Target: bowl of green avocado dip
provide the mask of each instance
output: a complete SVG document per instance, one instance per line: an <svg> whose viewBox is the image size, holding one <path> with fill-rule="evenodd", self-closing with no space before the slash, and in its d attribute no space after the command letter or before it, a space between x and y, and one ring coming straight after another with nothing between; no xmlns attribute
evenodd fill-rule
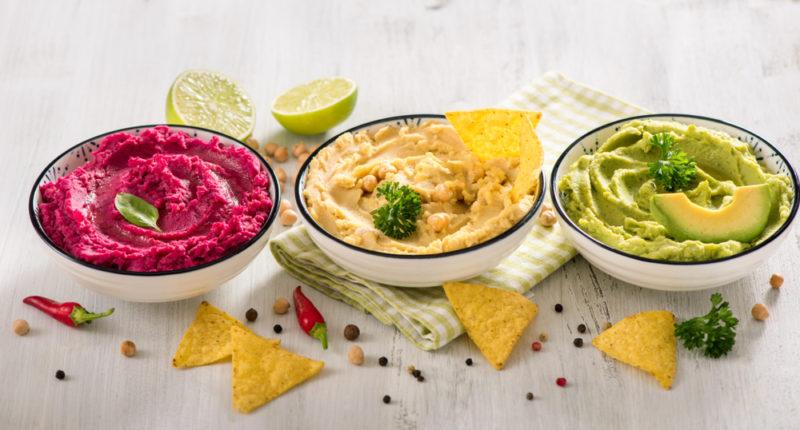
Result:
<svg viewBox="0 0 800 430"><path fill-rule="evenodd" d="M787 160L777 149L757 135L737 126L715 119L690 115L657 114L624 119L600 127L579 138L563 153L554 166L551 186L556 210L564 232L582 255L592 263L613 276L641 286L667 290L694 290L727 284L747 274L778 248L781 241L787 237L798 208L796 193L798 187L797 176Z"/></svg>

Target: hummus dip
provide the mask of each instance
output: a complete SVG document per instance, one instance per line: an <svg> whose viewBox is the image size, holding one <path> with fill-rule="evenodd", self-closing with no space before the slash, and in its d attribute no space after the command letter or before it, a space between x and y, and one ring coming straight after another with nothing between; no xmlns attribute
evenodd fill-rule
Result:
<svg viewBox="0 0 800 430"><path fill-rule="evenodd" d="M304 194L309 213L326 231L353 245L381 252L401 254L434 254L466 248L490 239L509 229L533 208L535 198L528 194L515 203L510 194L520 160L496 159L482 162L467 148L451 125L429 121L417 126L386 126L371 134L364 131L343 134L334 142L320 151L311 161L306 178ZM397 182L409 186L421 195L423 213L418 220L416 232L402 240L390 238L374 227L370 212L383 204L374 191L384 181Z"/></svg>
<svg viewBox="0 0 800 430"><path fill-rule="evenodd" d="M788 176L767 173L758 163L749 146L724 133L692 125L686 125L670 121L636 120L623 125L591 155L584 155L572 165L558 183L558 190L567 214L582 230L601 242L627 253L648 258L673 261L701 261L734 255L758 244L773 234L787 219L790 213L793 195L791 180ZM728 204L735 189L743 185L769 184L772 198L771 212L766 228L756 239L747 243L731 240L719 243L707 243L696 240L677 241L670 238L665 227L653 219L650 212L650 199L656 193L665 193L648 174L648 163L659 159L659 149L650 144L651 135L667 131L673 134L675 145L696 161L698 174L689 189L682 190L693 203L711 209L717 209Z"/></svg>
<svg viewBox="0 0 800 430"><path fill-rule="evenodd" d="M63 177L39 187L42 199L38 207L41 224L46 234L57 246L78 259L101 266L135 272L167 271L186 268L213 261L228 254L258 234L273 207L268 188L270 178L258 158L243 147L228 147L221 145L216 137L206 142L162 125L142 132L137 136L123 132L107 136L92 153L92 160ZM129 193L144 199L158 209L160 231L137 226L126 221L116 208L114 203L117 193Z"/></svg>

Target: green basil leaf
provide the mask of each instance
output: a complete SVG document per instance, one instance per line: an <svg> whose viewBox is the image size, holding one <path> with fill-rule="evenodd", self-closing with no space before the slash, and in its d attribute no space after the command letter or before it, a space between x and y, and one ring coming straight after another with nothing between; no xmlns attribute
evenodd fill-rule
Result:
<svg viewBox="0 0 800 430"><path fill-rule="evenodd" d="M159 216L158 209L146 201L132 194L126 193L118 193L115 199L115 207L129 223L142 227L151 228L157 231L161 231L157 224Z"/></svg>

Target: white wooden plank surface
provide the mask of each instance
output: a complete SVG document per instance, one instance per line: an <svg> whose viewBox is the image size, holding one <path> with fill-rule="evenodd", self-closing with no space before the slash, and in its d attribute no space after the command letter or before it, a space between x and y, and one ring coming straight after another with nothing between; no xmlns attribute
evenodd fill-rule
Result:
<svg viewBox="0 0 800 430"><path fill-rule="evenodd" d="M394 329L310 290L332 327L332 348L323 353L288 317L274 317L268 309L276 296L288 296L296 283L264 252L245 273L204 298L241 318L251 305L261 311L254 330L267 335L275 322L283 323L286 347L327 362L322 376L248 416L234 413L230 405L230 367L223 364L179 372L170 367L170 358L200 299L164 304L130 304L82 290L48 261L29 223L26 202L34 177L53 156L83 138L123 126L163 121L164 99L171 80L186 68L209 68L232 74L250 93L259 108L257 136L290 145L298 139L281 131L268 112L269 100L289 86L319 76L343 74L360 83L360 101L347 126L393 114L492 105L546 70L556 70L653 110L698 113L730 120L766 136L800 165L798 106L800 95L800 4L796 1L683 1L555 2L435 0L400 2L352 1L89 1L5 0L0 3L0 117L3 121L0 237L0 428L471 428L795 428L800 403L797 326L800 322L800 238L795 234L774 258L747 278L721 289L742 321L736 347L730 357L714 361L680 349L678 376L672 391L662 391L649 376L604 358L590 346L577 350L571 343L577 323L586 322L594 335L608 314L612 321L639 310L665 308L685 317L706 311L709 292L681 294L647 291L616 281L577 258L536 288L542 312L503 372L493 371L464 337L435 353L418 351ZM76 300L93 309L116 306L114 317L80 330L70 330L23 305L20 300L31 293ZM341 331L346 323L359 324L368 361L362 369L348 366ZM760 300L772 310L767 323L753 322L748 309ZM10 327L15 318L27 318L33 330L26 338L15 337ZM137 358L126 359L117 352L121 340L133 339L140 349ZM526 347L543 330L552 338L537 355ZM787 281L782 291L770 291L767 280L772 271L782 273ZM421 385L402 370L411 363L424 370L427 380ZM555 387L554 378L563 375L571 382L567 389ZM375 364L379 355L390 357L390 369ZM65 369L67 381L54 380L55 369ZM550 310L557 301L566 306L563 315ZM388 407L379 401L385 393L395 399ZM474 368L462 364L467 356L476 359ZM529 390L538 397L532 403L524 399Z"/></svg>

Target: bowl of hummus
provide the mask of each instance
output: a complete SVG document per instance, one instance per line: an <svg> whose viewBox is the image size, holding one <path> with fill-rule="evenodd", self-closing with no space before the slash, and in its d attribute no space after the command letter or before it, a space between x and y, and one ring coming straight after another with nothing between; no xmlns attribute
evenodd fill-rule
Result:
<svg viewBox="0 0 800 430"><path fill-rule="evenodd" d="M185 299L206 293L239 274L266 245L276 214L273 204L281 198L275 174L265 160L255 151L233 138L210 130L188 126L145 125L117 130L88 139L70 148L48 164L37 179L30 194L29 209L32 225L56 263L82 285L97 292L131 301L160 302Z"/></svg>
<svg viewBox="0 0 800 430"><path fill-rule="evenodd" d="M575 247L590 263L618 279L647 288L678 291L705 289L728 284L748 274L777 250L784 239L789 236L798 210L798 176L785 156L763 138L741 127L713 118L681 114L655 114L622 119L594 129L574 141L554 164L550 186L558 218Z"/></svg>
<svg viewBox="0 0 800 430"><path fill-rule="evenodd" d="M295 186L295 196L310 237L329 258L348 271L369 280L391 285L409 287L426 287L440 285L444 282L471 278L496 266L520 245L532 228L544 197L544 176L540 174L536 191L517 199L511 199L512 184L518 173L519 160L501 159L479 160L467 147L443 115L419 114L381 119L357 126L332 138L319 147L300 168ZM395 185L406 188L419 199L418 215L413 222L413 233L399 238L378 228L373 216L387 198L379 193L383 186Z"/></svg>

